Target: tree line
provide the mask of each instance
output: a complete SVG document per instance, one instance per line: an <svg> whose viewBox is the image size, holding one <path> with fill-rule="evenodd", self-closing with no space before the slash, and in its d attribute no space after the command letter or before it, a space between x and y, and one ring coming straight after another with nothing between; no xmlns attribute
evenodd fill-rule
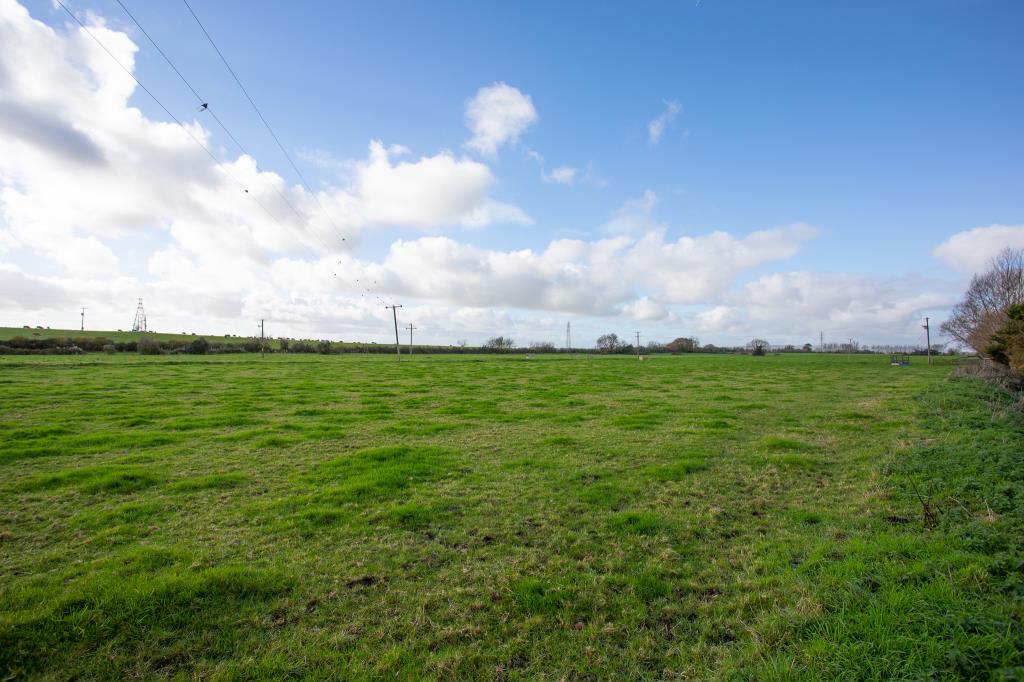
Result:
<svg viewBox="0 0 1024 682"><path fill-rule="evenodd" d="M962 300L954 307L948 320L941 325L941 330L960 344L974 350L990 368L996 368L1024 381L1024 249L1006 248L991 261L986 271L974 275Z"/></svg>

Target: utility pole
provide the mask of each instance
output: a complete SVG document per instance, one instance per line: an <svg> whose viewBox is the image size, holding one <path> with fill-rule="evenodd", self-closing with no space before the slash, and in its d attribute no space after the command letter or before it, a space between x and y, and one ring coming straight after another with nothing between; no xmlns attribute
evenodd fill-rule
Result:
<svg viewBox="0 0 1024 682"><path fill-rule="evenodd" d="M925 317L925 323L923 326L926 332L927 354L927 361L930 366L932 363L931 355L930 332L930 324L929 317Z"/></svg>
<svg viewBox="0 0 1024 682"><path fill-rule="evenodd" d="M397 309L403 306L399 304L394 304L396 305L385 306L386 310L388 308L392 309L393 313L394 327L395 331L396 347L396 353L399 363L401 359L400 352L400 345L397 322Z"/></svg>
<svg viewBox="0 0 1024 682"><path fill-rule="evenodd" d="M571 336L571 322L567 320L566 329L566 348L568 353L572 353Z"/></svg>
<svg viewBox="0 0 1024 682"><path fill-rule="evenodd" d="M823 333L823 331L819 331L819 352L824 352Z"/></svg>
<svg viewBox="0 0 1024 682"><path fill-rule="evenodd" d="M261 336L260 334L261 357L265 357L265 353L264 330L264 319L260 319L260 324Z"/></svg>
<svg viewBox="0 0 1024 682"><path fill-rule="evenodd" d="M636 341L636 347L638 360L640 357L641 352L640 339L640 333L639 331L635 331Z"/></svg>
<svg viewBox="0 0 1024 682"><path fill-rule="evenodd" d="M82 306L80 316L81 314L81 331L84 331L84 318L85 312L88 308Z"/></svg>
<svg viewBox="0 0 1024 682"><path fill-rule="evenodd" d="M417 328L410 323L407 327L409 331L409 355L411 356L413 352L413 330Z"/></svg>

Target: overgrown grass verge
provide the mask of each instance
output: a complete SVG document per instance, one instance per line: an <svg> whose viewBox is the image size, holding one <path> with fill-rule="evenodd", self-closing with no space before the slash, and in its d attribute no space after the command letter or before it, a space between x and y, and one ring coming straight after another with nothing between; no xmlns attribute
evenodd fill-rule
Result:
<svg viewBox="0 0 1024 682"><path fill-rule="evenodd" d="M939 384L917 397L913 410L920 432L917 445L893 452L887 467L891 509L871 531L842 543L825 543L798 568L821 599L822 614L792 633L793 639L750 668L749 678L763 680L830 679L1024 679L1024 417L1012 408L1013 397L978 380L954 379Z"/></svg>

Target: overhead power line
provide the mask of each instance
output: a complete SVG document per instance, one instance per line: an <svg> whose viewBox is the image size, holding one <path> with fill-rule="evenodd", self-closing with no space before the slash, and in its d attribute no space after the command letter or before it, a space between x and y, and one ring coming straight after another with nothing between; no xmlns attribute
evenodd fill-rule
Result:
<svg viewBox="0 0 1024 682"><path fill-rule="evenodd" d="M128 76L177 124L181 127L192 140L203 150L226 175L234 180L250 198L254 200L272 220L280 226L280 222L277 218L255 195L250 193L248 188L215 156L209 148L190 131L188 127L171 112L156 95L143 84L96 36L61 0L55 1Z"/></svg>
<svg viewBox="0 0 1024 682"><path fill-rule="evenodd" d="M225 133L234 143L242 153L252 157L235 136L221 120L217 115L207 99L201 96L152 36L141 24L121 0L116 0L117 3L138 28L146 37L178 77L192 93L200 104L200 110L209 114ZM296 216L301 224L307 224L307 218L300 213L294 205L276 185L274 189L280 198ZM329 252L332 248L310 227L309 231Z"/></svg>
<svg viewBox="0 0 1024 682"><path fill-rule="evenodd" d="M344 241L345 237L341 233L331 216L294 162L284 146L227 60L187 0L182 0L198 25L245 96L275 142L299 178L303 185L312 196L340 238Z"/></svg>
<svg viewBox="0 0 1024 682"><path fill-rule="evenodd" d="M140 79L117 58L106 46L68 7L62 0L55 0L64 11L110 58L116 64L150 97L171 120L184 130L190 139L205 152L207 156L251 198L279 227L284 227L280 221L246 186L209 148L203 141L196 137L190 129L176 116L169 109ZM150 35L135 18L122 2L118 0L118 3L135 24L150 41L161 55L182 81L201 103L204 110L209 110L209 105L199 94ZM243 153L248 154L244 148L226 126L211 110L211 114L224 131L235 143ZM385 301L368 286L357 279L355 283L357 289L363 289L363 294L374 295L379 303L385 304ZM275 190L303 223L307 222L292 204L281 193L275 186ZM331 248L315 230L310 229L310 233L330 252ZM303 182L322 210L323 207L315 193L310 189L303 177ZM271 133L287 157L286 152L278 139L271 129ZM348 241L340 233L335 225L335 229L342 241ZM260 115L261 120L269 127L262 115ZM294 169L294 164L288 156L289 161ZM213 45L212 39L207 32L208 38ZM330 215L324 210L325 215L330 219ZM254 107L255 103L249 98ZM202 25L192 12L197 21Z"/></svg>

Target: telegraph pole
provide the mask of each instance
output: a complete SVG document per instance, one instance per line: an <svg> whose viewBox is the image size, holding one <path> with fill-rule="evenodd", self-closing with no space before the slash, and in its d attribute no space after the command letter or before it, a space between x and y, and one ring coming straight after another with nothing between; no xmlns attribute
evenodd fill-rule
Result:
<svg viewBox="0 0 1024 682"><path fill-rule="evenodd" d="M930 324L929 317L926 317L923 327L925 329L926 333L927 352L928 364L931 365L932 363L931 355L930 332Z"/></svg>
<svg viewBox="0 0 1024 682"><path fill-rule="evenodd" d="M639 331L635 331L636 340L636 344L637 356L639 360L639 358L641 353L640 340L640 333Z"/></svg>
<svg viewBox="0 0 1024 682"><path fill-rule="evenodd" d="M410 323L407 327L409 331L409 355L411 356L413 352L413 330L417 328Z"/></svg>
<svg viewBox="0 0 1024 682"><path fill-rule="evenodd" d="M260 319L260 327L261 333L260 338L261 344L261 357L265 357L265 352L264 329L264 319Z"/></svg>
<svg viewBox="0 0 1024 682"><path fill-rule="evenodd" d="M566 348L568 353L572 353L571 336L571 322L567 320L566 329Z"/></svg>
<svg viewBox="0 0 1024 682"><path fill-rule="evenodd" d="M80 316L81 314L81 331L84 331L84 318L85 312L88 308L82 306Z"/></svg>
<svg viewBox="0 0 1024 682"><path fill-rule="evenodd" d="M399 304L394 304L396 305L385 306L386 310L388 308L392 309L393 313L394 327L395 331L396 347L396 353L399 363L401 359L400 352L400 345L397 322L397 309L403 306Z"/></svg>

